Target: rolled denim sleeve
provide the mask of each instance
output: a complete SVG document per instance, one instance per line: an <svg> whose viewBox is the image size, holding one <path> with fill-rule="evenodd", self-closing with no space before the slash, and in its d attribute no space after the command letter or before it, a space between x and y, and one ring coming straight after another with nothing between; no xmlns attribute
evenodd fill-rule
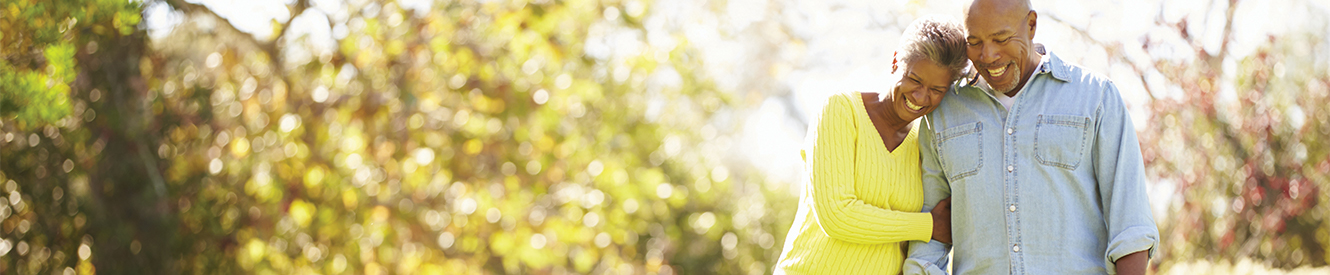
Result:
<svg viewBox="0 0 1330 275"><path fill-rule="evenodd" d="M922 160L921 164L924 201L923 211L928 212L940 201L951 195L951 189L940 163L935 138L937 130L933 124L933 114L922 118L918 138L920 155ZM948 262L948 256L951 246L934 240L925 241L909 241L908 255L903 267L904 274L946 274L945 268Z"/></svg>
<svg viewBox="0 0 1330 275"><path fill-rule="evenodd" d="M1140 147L1130 116L1123 103L1117 88L1110 82L1105 82L1102 98L1098 112L1094 150L1094 171L1098 186L1101 205L1108 231L1109 241L1104 257L1110 273L1117 273L1114 269L1116 260L1132 253L1148 250L1148 255L1153 259L1159 242L1159 233L1152 216L1146 189L1146 181Z"/></svg>

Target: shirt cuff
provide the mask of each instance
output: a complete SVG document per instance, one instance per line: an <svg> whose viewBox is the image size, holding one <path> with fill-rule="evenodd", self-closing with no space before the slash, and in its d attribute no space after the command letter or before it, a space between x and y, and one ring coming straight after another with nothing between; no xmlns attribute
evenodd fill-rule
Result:
<svg viewBox="0 0 1330 275"><path fill-rule="evenodd" d="M1127 228L1115 236L1110 241L1105 256L1106 263L1111 272L1109 273L1116 273L1114 269L1116 261L1125 256L1138 252L1147 250L1147 256L1152 259L1156 253L1158 242L1158 235L1154 228L1145 226L1135 226Z"/></svg>

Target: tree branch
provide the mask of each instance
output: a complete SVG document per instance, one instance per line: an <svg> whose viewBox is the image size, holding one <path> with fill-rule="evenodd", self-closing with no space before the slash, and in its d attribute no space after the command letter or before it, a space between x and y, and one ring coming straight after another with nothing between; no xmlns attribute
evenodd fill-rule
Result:
<svg viewBox="0 0 1330 275"><path fill-rule="evenodd" d="M270 41L261 41L253 36L240 30L228 19L222 16L204 5L192 3L182 0L165 0L168 5L175 9L185 13L202 14L218 20L222 22L221 26L226 29L235 33L246 42L259 49L269 56L275 73L279 75L283 75L282 56L282 50L278 44L289 32L291 25L297 17L310 7L310 0L297 0L294 6L288 7L292 12L290 17L285 22L281 24L281 30Z"/></svg>
<svg viewBox="0 0 1330 275"><path fill-rule="evenodd" d="M1100 41L1092 37L1086 30L1076 27L1061 19L1057 16L1050 13L1043 16L1067 27L1087 41L1091 43L1112 51L1120 51L1123 47L1120 42L1116 42L1112 43ZM1110 54L1110 56L1117 59L1121 62L1129 65L1138 76L1147 95L1152 104L1157 98L1148 84L1149 82L1145 75L1145 71L1142 67L1132 60L1128 59L1125 55L1117 54Z"/></svg>

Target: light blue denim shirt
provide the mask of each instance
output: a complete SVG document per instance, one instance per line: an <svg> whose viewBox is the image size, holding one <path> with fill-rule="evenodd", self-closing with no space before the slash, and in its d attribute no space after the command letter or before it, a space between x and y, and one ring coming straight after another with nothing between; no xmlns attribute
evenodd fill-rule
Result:
<svg viewBox="0 0 1330 275"><path fill-rule="evenodd" d="M1116 87L1108 79L1065 63L1036 44L1036 49L1043 57L1038 70L1017 95L1009 111L975 82L955 87L954 93L945 97L935 111L924 118L919 137L926 210L942 199L952 196L953 272L962 274L1115 274L1114 262L1119 258L1146 249L1152 258L1160 239L1148 202L1142 156L1132 122ZM944 274L949 246L936 241L926 242L911 242L904 268L905 274Z"/></svg>

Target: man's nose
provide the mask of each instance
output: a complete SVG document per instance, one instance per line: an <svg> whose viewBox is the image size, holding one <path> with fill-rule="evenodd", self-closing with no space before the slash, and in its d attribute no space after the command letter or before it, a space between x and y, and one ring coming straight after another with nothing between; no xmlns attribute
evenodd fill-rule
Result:
<svg viewBox="0 0 1330 275"><path fill-rule="evenodd" d="M998 47L995 45L983 45L980 54L980 62L985 64L994 62L998 60L999 56Z"/></svg>

